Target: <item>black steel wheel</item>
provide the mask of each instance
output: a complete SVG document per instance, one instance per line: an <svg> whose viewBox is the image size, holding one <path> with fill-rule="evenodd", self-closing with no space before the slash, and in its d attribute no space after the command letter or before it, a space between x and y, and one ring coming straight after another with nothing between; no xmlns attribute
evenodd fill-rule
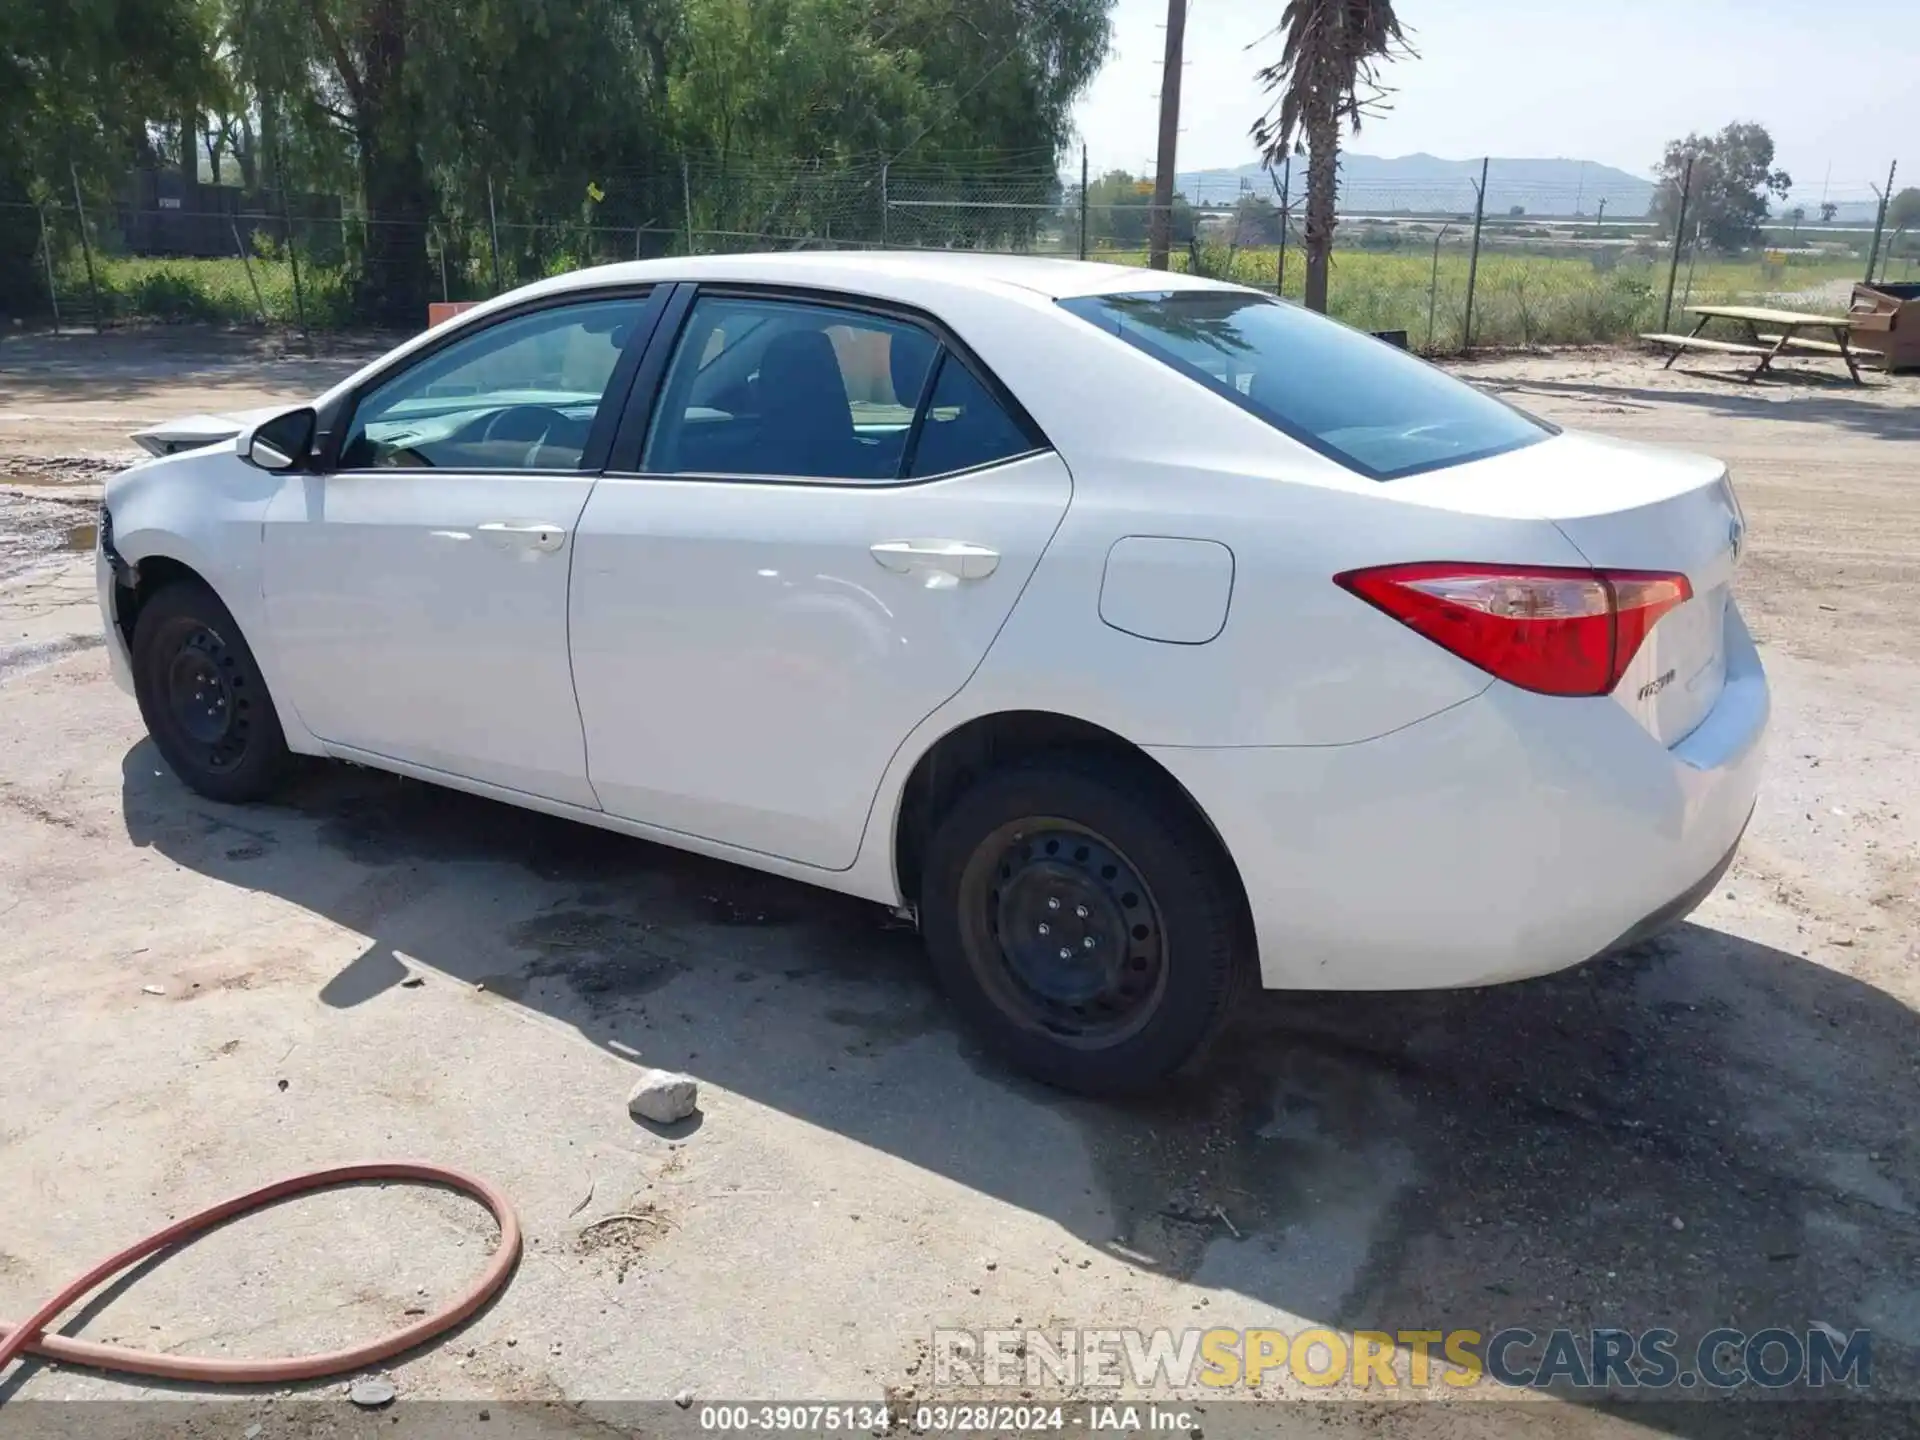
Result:
<svg viewBox="0 0 1920 1440"><path fill-rule="evenodd" d="M179 582L151 597L140 609L131 646L136 695L149 732L160 752L182 781L208 798L235 802L262 798L282 776L290 758L264 679L235 621L211 590L194 582Z"/></svg>
<svg viewBox="0 0 1920 1440"><path fill-rule="evenodd" d="M166 703L176 732L198 749L203 764L211 770L229 770L244 756L251 718L251 705L234 673L236 666L233 653L219 633L203 624L185 630L169 663L166 679Z"/></svg>
<svg viewBox="0 0 1920 1440"><path fill-rule="evenodd" d="M1120 1040L1146 1022L1166 983L1165 932L1151 889L1112 841L1088 827L1057 817L1006 824L976 848L962 880L961 917L970 930L968 952L1001 1007L1071 1044L1096 1048Z"/></svg>
<svg viewBox="0 0 1920 1440"><path fill-rule="evenodd" d="M983 1036L1024 1070L1049 1083L1085 1093L1123 1093L1147 1089L1196 1060L1226 1018L1250 957L1239 882L1209 830L1165 777L1130 774L1105 757L1050 756L990 775L961 797L938 825L927 852L921 899L922 930L942 983Z"/></svg>

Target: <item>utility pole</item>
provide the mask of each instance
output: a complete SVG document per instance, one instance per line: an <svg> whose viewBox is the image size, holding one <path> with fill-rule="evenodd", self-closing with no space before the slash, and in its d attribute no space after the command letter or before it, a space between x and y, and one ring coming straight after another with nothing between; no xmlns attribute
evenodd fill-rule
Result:
<svg viewBox="0 0 1920 1440"><path fill-rule="evenodd" d="M51 243L44 208L36 201L35 207L39 222L41 246L49 297L53 313L54 334L60 335L60 319L56 280L52 262Z"/></svg>
<svg viewBox="0 0 1920 1440"><path fill-rule="evenodd" d="M1441 244L1451 225L1451 221L1443 223L1435 239L1430 284L1429 320L1425 350L1428 354L1432 354L1437 304L1437 275Z"/></svg>
<svg viewBox="0 0 1920 1440"><path fill-rule="evenodd" d="M687 158L683 155L681 164L683 185L683 199L687 253L690 256L696 253L695 245L694 219L690 183L690 172Z"/></svg>
<svg viewBox="0 0 1920 1440"><path fill-rule="evenodd" d="M1275 293L1277 297L1284 297L1286 262L1290 216L1290 176L1291 154L1284 159L1282 176L1277 183L1280 201L1280 232ZM1273 177L1270 165L1267 172L1272 183Z"/></svg>
<svg viewBox="0 0 1920 1440"><path fill-rule="evenodd" d="M1686 161L1678 204L1678 208L1668 284L1666 290L1661 330L1670 330L1672 300L1677 276L1677 268L1684 237L1684 227L1690 194L1691 175L1695 159L1690 153Z"/></svg>
<svg viewBox="0 0 1920 1440"><path fill-rule="evenodd" d="M1689 249L1689 271L1683 292L1682 303L1683 311L1690 301L1703 225L1696 219L1695 229Z"/></svg>
<svg viewBox="0 0 1920 1440"><path fill-rule="evenodd" d="M494 188L490 173L486 179L488 203L489 231L489 247L493 285L493 293L497 296L501 291L499 255L499 241Z"/></svg>
<svg viewBox="0 0 1920 1440"><path fill-rule="evenodd" d="M285 180L287 172L283 157L275 166L283 182L278 191L286 240L286 252L289 263L296 305L296 314L302 337L303 348L311 355L311 336L304 305L304 296L298 257L297 236L291 220L289 193Z"/></svg>
<svg viewBox="0 0 1920 1440"><path fill-rule="evenodd" d="M1483 157L1482 173L1476 191L1476 205L1462 335L1462 352L1468 351L1471 347L1473 308L1477 277L1477 267L1479 255L1490 157Z"/></svg>
<svg viewBox="0 0 1920 1440"><path fill-rule="evenodd" d="M76 213L89 287L95 328L97 332L106 329L105 321L102 313L91 245L87 229L87 220L77 175L77 166L70 161L70 175L76 206Z"/></svg>
<svg viewBox="0 0 1920 1440"><path fill-rule="evenodd" d="M1596 221L1596 232L1604 236L1604 214L1607 202L1607 197L1603 195L1598 202L1598 213Z"/></svg>
<svg viewBox="0 0 1920 1440"><path fill-rule="evenodd" d="M1168 0L1165 45L1161 86L1158 143L1152 213L1150 217L1150 267L1161 270L1168 270L1172 231L1171 222L1179 120L1186 0Z"/></svg>
<svg viewBox="0 0 1920 1440"><path fill-rule="evenodd" d="M1894 176L1897 169L1897 159L1890 164L1886 188L1880 195L1876 215L1876 220L1863 283L1872 284L1885 220L1893 191Z"/></svg>
<svg viewBox="0 0 1920 1440"><path fill-rule="evenodd" d="M277 131L269 157L278 185L278 196L283 224L287 257L290 269L296 305L296 315L302 338L303 347L308 354L312 354L311 335L304 305L304 296L298 258L297 237L291 219L288 183L289 173ZM345 216L343 208L342 223L344 231Z"/></svg>
<svg viewBox="0 0 1920 1440"><path fill-rule="evenodd" d="M1079 206L1078 260L1086 261L1088 252L1088 206L1089 168L1087 147L1084 141L1082 145Z"/></svg>

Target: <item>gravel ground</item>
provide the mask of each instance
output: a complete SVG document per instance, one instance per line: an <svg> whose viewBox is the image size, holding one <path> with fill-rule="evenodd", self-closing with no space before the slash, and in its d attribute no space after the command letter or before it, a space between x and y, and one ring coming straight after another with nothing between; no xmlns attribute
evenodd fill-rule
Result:
<svg viewBox="0 0 1920 1440"><path fill-rule="evenodd" d="M1732 462L1753 528L1741 593L1777 689L1770 781L1737 866L1688 925L1631 953L1538 981L1448 995L1260 997L1209 1074L1141 1107L1070 1101L1012 1080L972 1051L926 983L914 938L876 909L733 868L347 767L313 767L281 804L236 810L192 797L163 768L100 658L88 555L92 495L137 422L309 393L369 350L311 359L229 336L172 335L0 339L0 764L0 1316L20 1316L68 1274L172 1215L288 1171L378 1154L425 1155L493 1176L521 1205L530 1247L507 1294L454 1337L390 1368L403 1400L552 1402L559 1432L591 1427L595 1401L662 1397L925 1398L936 1326L1623 1327L1871 1327L1877 1392L1920 1399L1920 942L1920 380L1832 383L1814 365L1762 386L1672 371L1637 353L1588 352L1479 361L1463 374L1560 423L1714 452ZM449 1292L476 1267L492 1233L480 1215L445 1195L363 1190L297 1202L219 1233L87 1309L86 1337L220 1354L283 1353L376 1333ZM1805 1434L1791 1407L1691 1404L1623 1419L1586 1404L1294 1408L1283 1419L1298 1434ZM629 1119L624 1098L643 1064L697 1075L701 1113L665 1133ZM0 1377L0 1396L37 1399L195 1394L36 1365ZM271 1393L222 1413L219 1434L274 1413ZM1821 1433L1904 1434L1889 1410ZM1268 1378L1261 1395L1309 1395L1292 1377ZM1210 1396L1215 1435L1237 1412Z"/></svg>

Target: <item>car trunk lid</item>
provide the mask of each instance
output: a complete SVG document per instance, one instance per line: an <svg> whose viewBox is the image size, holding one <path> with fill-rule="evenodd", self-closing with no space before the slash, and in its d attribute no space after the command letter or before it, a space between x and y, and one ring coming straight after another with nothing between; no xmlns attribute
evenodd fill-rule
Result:
<svg viewBox="0 0 1920 1440"><path fill-rule="evenodd" d="M1703 720L1719 696L1726 674L1725 624L1734 573L1744 549L1745 522L1724 464L1704 457L1594 436L1566 433L1518 451L1393 482L1395 496L1486 515L1548 520L1595 569L1678 573L1687 577L1692 597L1660 617L1611 695L1663 744L1675 745Z"/></svg>

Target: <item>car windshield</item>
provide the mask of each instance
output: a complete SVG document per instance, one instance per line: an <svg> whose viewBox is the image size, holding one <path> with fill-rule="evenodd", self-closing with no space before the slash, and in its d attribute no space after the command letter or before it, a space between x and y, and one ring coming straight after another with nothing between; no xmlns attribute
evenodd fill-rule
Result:
<svg viewBox="0 0 1920 1440"><path fill-rule="evenodd" d="M1288 435L1372 479L1386 480L1478 459L1536 442L1555 432L1546 426L1393 346L1291 304L1246 291L1187 290L1074 297L1059 301L1065 309L1112 333L1255 414Z"/></svg>

